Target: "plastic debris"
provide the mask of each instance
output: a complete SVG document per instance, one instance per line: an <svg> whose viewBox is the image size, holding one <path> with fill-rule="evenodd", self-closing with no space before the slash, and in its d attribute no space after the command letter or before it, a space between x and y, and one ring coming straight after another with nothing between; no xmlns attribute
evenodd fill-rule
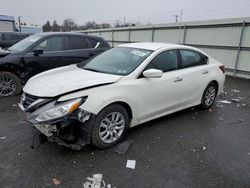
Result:
<svg viewBox="0 0 250 188"><path fill-rule="evenodd" d="M222 118L217 118L221 121L224 121L224 119Z"/></svg>
<svg viewBox="0 0 250 188"><path fill-rule="evenodd" d="M231 102L226 100L220 100L215 102L225 104L231 104Z"/></svg>
<svg viewBox="0 0 250 188"><path fill-rule="evenodd" d="M21 153L19 151L18 156L21 156Z"/></svg>
<svg viewBox="0 0 250 188"><path fill-rule="evenodd" d="M102 180L103 175L101 174L93 174L93 178L88 177L86 178L88 181L87 180L84 184L83 182L83 187L86 188L112 188L112 187L110 184L107 184L107 187L104 180ZM115 188L117 187L113 187L114 188Z"/></svg>
<svg viewBox="0 0 250 188"><path fill-rule="evenodd" d="M1 140L7 139L5 138L7 137L4 136L0 137Z"/></svg>
<svg viewBox="0 0 250 188"><path fill-rule="evenodd" d="M130 147L133 142L134 141L126 141L124 142L119 145L118 146L115 151L117 153L122 154L126 154L128 151Z"/></svg>
<svg viewBox="0 0 250 188"><path fill-rule="evenodd" d="M243 103L242 106L244 107L248 106L247 105Z"/></svg>
<svg viewBox="0 0 250 188"><path fill-rule="evenodd" d="M232 98L231 101L234 102L239 103L240 102L240 98Z"/></svg>
<svg viewBox="0 0 250 188"><path fill-rule="evenodd" d="M232 92L237 93L241 93L239 92L241 91L234 89L232 90L230 91Z"/></svg>
<svg viewBox="0 0 250 188"><path fill-rule="evenodd" d="M250 152L248 152L247 155L250 155Z"/></svg>
<svg viewBox="0 0 250 188"><path fill-rule="evenodd" d="M16 107L18 105L16 104L12 104L13 107Z"/></svg>
<svg viewBox="0 0 250 188"><path fill-rule="evenodd" d="M135 169L136 161L134 160L127 160L126 168Z"/></svg>
<svg viewBox="0 0 250 188"><path fill-rule="evenodd" d="M214 110L210 109L207 111L211 112Z"/></svg>
<svg viewBox="0 0 250 188"><path fill-rule="evenodd" d="M54 178L53 177L52 181L54 185L59 185L61 183L58 179Z"/></svg>
<svg viewBox="0 0 250 188"><path fill-rule="evenodd" d="M203 145L202 150L205 151L206 149L205 145L204 147Z"/></svg>

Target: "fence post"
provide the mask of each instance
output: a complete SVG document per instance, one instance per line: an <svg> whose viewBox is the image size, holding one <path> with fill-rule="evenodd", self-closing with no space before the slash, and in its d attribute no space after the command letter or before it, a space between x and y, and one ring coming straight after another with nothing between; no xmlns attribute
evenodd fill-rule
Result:
<svg viewBox="0 0 250 188"><path fill-rule="evenodd" d="M152 27L152 33L151 42L154 42L154 37L155 29L156 28Z"/></svg>
<svg viewBox="0 0 250 188"><path fill-rule="evenodd" d="M183 38L182 44L185 44L186 40L186 33L187 27L188 26L184 25L184 29Z"/></svg>
<svg viewBox="0 0 250 188"><path fill-rule="evenodd" d="M241 32L240 36L239 43L238 47L237 52L235 63L234 71L233 76L236 77L237 68L238 66L240 53L242 44L242 41L244 33L245 25L245 21L242 22Z"/></svg>
<svg viewBox="0 0 250 188"><path fill-rule="evenodd" d="M128 39L129 44L131 41L131 28L129 28Z"/></svg>
<svg viewBox="0 0 250 188"><path fill-rule="evenodd" d="M112 42L111 40L112 44L112 47L114 47L114 29L112 29Z"/></svg>

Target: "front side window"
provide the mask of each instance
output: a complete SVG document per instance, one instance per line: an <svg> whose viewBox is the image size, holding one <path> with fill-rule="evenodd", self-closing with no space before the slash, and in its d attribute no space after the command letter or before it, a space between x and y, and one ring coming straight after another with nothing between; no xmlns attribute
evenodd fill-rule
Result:
<svg viewBox="0 0 250 188"><path fill-rule="evenodd" d="M91 60L90 60L85 66L84 63L78 64L78 67L88 70L105 73L119 75L127 75L134 71L152 52L153 51L142 49L131 48L123 47L117 47L112 49L111 49L97 56Z"/></svg>
<svg viewBox="0 0 250 188"><path fill-rule="evenodd" d="M43 50L45 52L60 51L64 50L63 49L63 38L59 36L57 37L51 37L42 42L37 46L36 46L34 50Z"/></svg>
<svg viewBox="0 0 250 188"><path fill-rule="evenodd" d="M177 66L177 55L175 50L169 50L171 51L166 51L161 53L158 55L149 63L145 69L145 70L152 69L158 69L164 71L162 72L172 71L170 70L175 70Z"/></svg>
<svg viewBox="0 0 250 188"><path fill-rule="evenodd" d="M13 52L22 52L26 50L30 47L37 41L42 38L40 37L42 36L36 35L32 35L22 40L9 48L7 49Z"/></svg>
<svg viewBox="0 0 250 188"><path fill-rule="evenodd" d="M88 49L89 47L89 46L85 38L81 37L70 36L69 38L68 36L68 50L73 50L84 49Z"/></svg>
<svg viewBox="0 0 250 188"><path fill-rule="evenodd" d="M180 68L185 68L195 66L206 64L205 58L200 54L197 52L189 50L180 50L180 54L181 56L182 62L180 66Z"/></svg>

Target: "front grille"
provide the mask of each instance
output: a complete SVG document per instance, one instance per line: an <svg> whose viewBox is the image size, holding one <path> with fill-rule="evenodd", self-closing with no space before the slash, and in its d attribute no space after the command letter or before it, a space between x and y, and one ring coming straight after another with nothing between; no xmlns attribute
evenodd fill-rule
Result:
<svg viewBox="0 0 250 188"><path fill-rule="evenodd" d="M37 100L39 99L39 97L33 96L26 93L23 93L21 98L21 102L24 108L26 108L31 104Z"/></svg>

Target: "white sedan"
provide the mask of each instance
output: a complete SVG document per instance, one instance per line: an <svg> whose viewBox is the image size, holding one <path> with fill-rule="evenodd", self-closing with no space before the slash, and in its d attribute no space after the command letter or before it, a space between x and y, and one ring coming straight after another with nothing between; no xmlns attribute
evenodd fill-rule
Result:
<svg viewBox="0 0 250 188"><path fill-rule="evenodd" d="M140 124L177 111L194 106L199 105L204 109L210 108L214 102L217 95L221 93L223 88L225 77L225 72L224 65L214 59L202 51L192 47L181 45L161 43L133 43L120 45L103 53L87 62L51 70L37 75L30 79L23 89L24 92L19 105L21 109L27 112L27 120L33 124L38 130L47 136L49 140L56 141L60 144L75 149L80 149L87 144L91 143L97 147L102 148L111 147L121 140L126 133L127 129Z"/></svg>

